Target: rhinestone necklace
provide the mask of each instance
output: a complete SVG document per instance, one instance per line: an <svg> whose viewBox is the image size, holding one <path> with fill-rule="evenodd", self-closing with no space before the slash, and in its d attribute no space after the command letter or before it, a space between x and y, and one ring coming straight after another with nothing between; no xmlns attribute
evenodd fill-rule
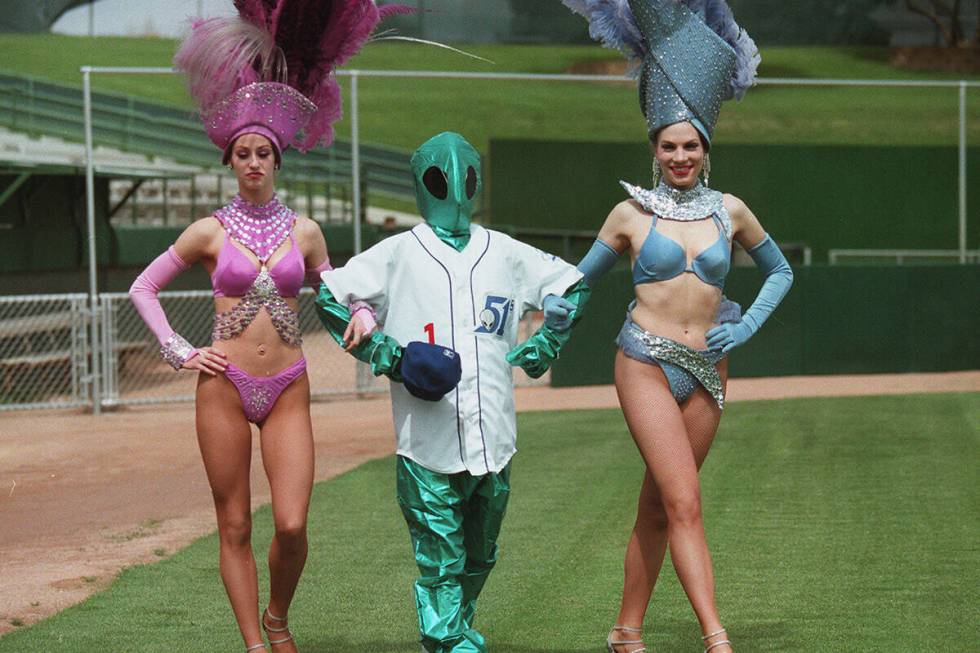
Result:
<svg viewBox="0 0 980 653"><path fill-rule="evenodd" d="M281 203L275 194L268 203L262 205L252 204L237 194L231 203L217 210L214 215L223 225L231 238L245 246L257 256L263 268L268 260L284 241L288 235L296 218L296 213Z"/></svg>
<svg viewBox="0 0 980 653"><path fill-rule="evenodd" d="M621 184L627 192L649 212L668 219L687 221L703 219L718 211L722 205L722 193L708 188L699 183L688 189L679 189L669 185L663 181L652 191L620 181Z"/></svg>
<svg viewBox="0 0 980 653"><path fill-rule="evenodd" d="M661 180L656 189L650 190L621 181L623 187L646 211L664 219L680 221L696 221L706 219L713 214L718 216L726 237L730 240L732 236L732 228L731 219L723 203L723 193L704 186L700 181L690 189L678 189Z"/></svg>

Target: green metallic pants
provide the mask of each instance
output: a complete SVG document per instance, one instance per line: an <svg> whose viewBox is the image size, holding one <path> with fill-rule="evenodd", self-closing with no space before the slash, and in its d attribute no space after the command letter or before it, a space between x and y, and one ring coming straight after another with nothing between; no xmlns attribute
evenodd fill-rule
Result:
<svg viewBox="0 0 980 653"><path fill-rule="evenodd" d="M397 498L409 528L416 560L422 576L414 584L422 646L430 653L483 653L487 651L483 636L472 627L476 600L497 559L497 540L509 497L509 464L500 473L475 476L468 473L444 474L431 471L400 455L397 459Z"/></svg>

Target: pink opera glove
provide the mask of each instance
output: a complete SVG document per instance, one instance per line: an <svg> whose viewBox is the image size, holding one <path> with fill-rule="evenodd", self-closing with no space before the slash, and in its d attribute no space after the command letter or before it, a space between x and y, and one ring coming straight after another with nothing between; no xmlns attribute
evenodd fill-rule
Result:
<svg viewBox="0 0 980 653"><path fill-rule="evenodd" d="M162 356L174 369L179 370L185 362L197 354L197 350L181 336L173 331L168 321L158 298L158 293L178 275L189 267L177 254L172 245L168 250L155 259L136 279L129 290L129 296L138 313L160 343Z"/></svg>
<svg viewBox="0 0 980 653"><path fill-rule="evenodd" d="M356 300L349 303L349 309L352 317L358 317L366 333L371 333L376 327L376 314L374 310L367 302ZM322 281L320 273L334 269L328 256L318 267L307 270L305 276L307 284L317 291Z"/></svg>
<svg viewBox="0 0 980 653"><path fill-rule="evenodd" d="M357 317L360 321L365 330L365 333L370 333L374 331L376 327L376 314L373 308L366 302L360 300L356 300L351 302L349 307L351 312L352 317Z"/></svg>
<svg viewBox="0 0 980 653"><path fill-rule="evenodd" d="M314 291L318 290L322 280L320 276L322 272L328 271L333 269L333 267L328 256L320 265L315 268L307 268L305 274L305 281Z"/></svg>

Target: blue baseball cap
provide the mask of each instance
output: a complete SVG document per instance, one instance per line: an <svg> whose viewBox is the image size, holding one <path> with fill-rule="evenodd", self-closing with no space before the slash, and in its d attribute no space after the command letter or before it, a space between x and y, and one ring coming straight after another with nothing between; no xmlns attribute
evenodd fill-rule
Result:
<svg viewBox="0 0 980 653"><path fill-rule="evenodd" d="M415 397L429 401L437 401L457 386L461 377L461 361L457 352L450 348L418 341L414 341L407 344L403 352L400 371L405 388Z"/></svg>

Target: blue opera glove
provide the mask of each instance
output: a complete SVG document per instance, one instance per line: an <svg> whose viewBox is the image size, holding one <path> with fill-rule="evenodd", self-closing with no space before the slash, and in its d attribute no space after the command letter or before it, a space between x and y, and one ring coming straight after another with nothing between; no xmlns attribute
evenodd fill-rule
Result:
<svg viewBox="0 0 980 653"><path fill-rule="evenodd" d="M544 374L559 356L561 348L571 339L572 328L580 321L583 310L591 295L591 291L585 280L581 279L566 290L561 298L554 295L547 295L543 303L546 313L545 323L529 338L512 349L505 357L511 365L519 366L532 378L538 378ZM567 324L563 331L548 325L547 310L550 298L554 298L551 303L557 305L554 300L562 301L562 307L568 309Z"/></svg>
<svg viewBox="0 0 980 653"><path fill-rule="evenodd" d="M544 298L543 307L545 324L551 329L558 332L562 332L568 330L571 326L573 313L577 305L563 297L559 297L553 294L549 294Z"/></svg>
<svg viewBox="0 0 980 653"><path fill-rule="evenodd" d="M755 332L744 319L742 321L731 323L725 323L712 328L706 334L707 345L709 350L720 350L727 353L732 349L745 343Z"/></svg>
<svg viewBox="0 0 980 653"><path fill-rule="evenodd" d="M788 262L768 233L762 241L747 251L765 277L764 283L751 307L745 312L740 321L720 324L705 333L708 349L719 350L726 353L748 341L759 329L785 296L792 284L793 272Z"/></svg>
<svg viewBox="0 0 980 653"><path fill-rule="evenodd" d="M577 265L577 269L583 273L586 281L590 287L602 276L610 270L615 264L620 254L608 244L599 239L596 239L589 251Z"/></svg>

